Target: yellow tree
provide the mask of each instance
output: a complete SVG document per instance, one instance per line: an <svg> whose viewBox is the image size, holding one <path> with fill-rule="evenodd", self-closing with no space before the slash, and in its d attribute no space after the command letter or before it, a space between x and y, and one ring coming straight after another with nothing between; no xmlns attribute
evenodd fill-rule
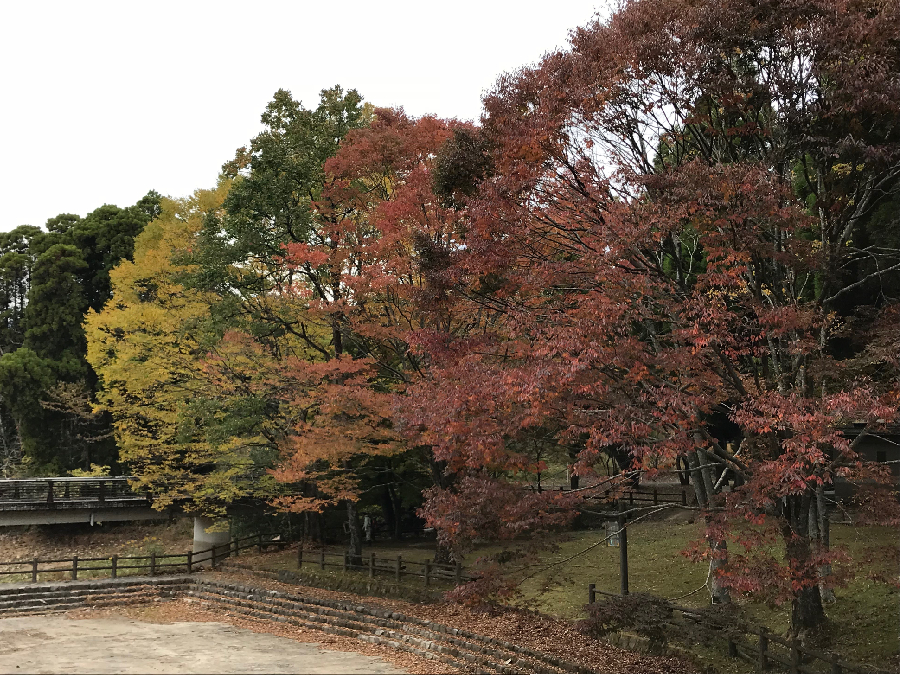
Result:
<svg viewBox="0 0 900 675"><path fill-rule="evenodd" d="M262 490L270 480L254 470L253 448L267 444L250 424L230 435L207 422L222 418L220 394L209 380L199 377L201 359L214 347L220 333L209 311L215 295L187 287L180 280L193 269L186 259L194 247L205 217L220 210L231 183L223 178L214 190L198 190L189 198L162 201L162 214L137 237L133 261L124 261L111 272L112 298L100 312L90 312L86 319L88 358L102 382L101 405L113 415L121 460L138 476L137 488L154 493L156 508L162 508L177 500L191 500L191 508L208 515L221 514L227 504L244 495Z"/></svg>

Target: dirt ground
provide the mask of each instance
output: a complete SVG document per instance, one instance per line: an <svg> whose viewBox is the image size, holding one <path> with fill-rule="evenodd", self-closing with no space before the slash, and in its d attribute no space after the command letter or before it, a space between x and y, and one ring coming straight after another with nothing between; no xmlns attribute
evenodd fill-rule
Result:
<svg viewBox="0 0 900 675"><path fill-rule="evenodd" d="M43 558L71 558L73 554L82 557L102 557L114 555L141 555L152 550L169 553L184 553L191 549L193 541L193 519L181 518L172 522L146 523L106 523L92 526L86 523L0 528L0 561L29 560L34 557Z"/></svg>
<svg viewBox="0 0 900 675"><path fill-rule="evenodd" d="M407 673L380 658L354 653L322 649L317 643L301 642L285 637L261 633L221 622L182 622L168 623L146 622L123 616L75 619L60 615L0 619L0 673L386 673Z"/></svg>

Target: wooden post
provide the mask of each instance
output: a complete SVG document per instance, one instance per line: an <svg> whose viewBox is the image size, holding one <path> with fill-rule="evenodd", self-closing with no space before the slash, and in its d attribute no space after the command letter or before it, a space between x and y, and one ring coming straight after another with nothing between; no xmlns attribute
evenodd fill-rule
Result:
<svg viewBox="0 0 900 675"><path fill-rule="evenodd" d="M188 574L192 573L193 559L193 551L189 551L187 554L187 570Z"/></svg>
<svg viewBox="0 0 900 675"><path fill-rule="evenodd" d="M594 604L596 601L596 585L592 583L588 585L588 604Z"/></svg>
<svg viewBox="0 0 900 675"><path fill-rule="evenodd" d="M258 541L258 553L262 553L263 551L263 534L259 533L257 537Z"/></svg>
<svg viewBox="0 0 900 675"><path fill-rule="evenodd" d="M682 487L681 492L681 502L682 506L687 506L686 489Z"/></svg>
<svg viewBox="0 0 900 675"><path fill-rule="evenodd" d="M325 571L326 565L325 558L325 554L324 545L323 547L320 551L320 562L321 570Z"/></svg>
<svg viewBox="0 0 900 675"><path fill-rule="evenodd" d="M344 552L343 559L343 571L347 573L349 566L349 554L346 552Z"/></svg>
<svg viewBox="0 0 900 675"><path fill-rule="evenodd" d="M297 566L298 570L302 569L303 557L303 546L302 542L298 544L297 559Z"/></svg>
<svg viewBox="0 0 900 675"><path fill-rule="evenodd" d="M401 580L401 576L402 556L398 554L396 562L396 576L395 580L399 583Z"/></svg>
<svg viewBox="0 0 900 675"><path fill-rule="evenodd" d="M73 555L72 576L72 580L76 580L77 579L78 567L78 557L76 554L74 557Z"/></svg>
<svg viewBox="0 0 900 675"><path fill-rule="evenodd" d="M98 496L100 504L105 502L105 481L100 480L99 484Z"/></svg>
<svg viewBox="0 0 900 675"><path fill-rule="evenodd" d="M238 537L234 537L233 541L234 549L234 556L237 557L239 556L240 547L239 544L239 539Z"/></svg>
<svg viewBox="0 0 900 675"><path fill-rule="evenodd" d="M461 576L462 572L461 567L461 563L457 561L455 565L455 581L456 585L461 585Z"/></svg>
<svg viewBox="0 0 900 675"><path fill-rule="evenodd" d="M32 562L32 582L37 582L38 570L38 559L34 558Z"/></svg>
<svg viewBox="0 0 900 675"><path fill-rule="evenodd" d="M758 646L758 664L761 673L766 672L768 663L767 662L768 642L767 629L764 627L760 627L759 641Z"/></svg>
<svg viewBox="0 0 900 675"><path fill-rule="evenodd" d="M727 636L728 656L736 659L739 655L737 650L737 646L733 639L732 635L729 633Z"/></svg>
<svg viewBox="0 0 900 675"><path fill-rule="evenodd" d="M424 583L425 587L430 585L430 580L431 564L428 560L424 564Z"/></svg>
<svg viewBox="0 0 900 675"><path fill-rule="evenodd" d="M628 569L627 534L625 507L624 500L620 500L619 503L618 528L619 528L618 539L620 554L620 595L627 595L629 592Z"/></svg>
<svg viewBox="0 0 900 675"><path fill-rule="evenodd" d="M375 565L375 553L370 551L369 568L369 577L374 579Z"/></svg>
<svg viewBox="0 0 900 675"><path fill-rule="evenodd" d="M115 554L111 557L111 576L113 579L117 578L118 556L119 555Z"/></svg>
<svg viewBox="0 0 900 675"><path fill-rule="evenodd" d="M796 673L800 673L800 654L797 643L796 639L791 640L790 652L791 668L791 672Z"/></svg>
<svg viewBox="0 0 900 675"><path fill-rule="evenodd" d="M211 567L215 570L217 558L216 560L217 549L217 545L213 544L211 548Z"/></svg>
<svg viewBox="0 0 900 675"><path fill-rule="evenodd" d="M48 489L48 496L47 503L51 506L54 502L53 487L53 481L47 481Z"/></svg>
<svg viewBox="0 0 900 675"><path fill-rule="evenodd" d="M151 551L150 560L150 575L155 577L156 571L156 553Z"/></svg>

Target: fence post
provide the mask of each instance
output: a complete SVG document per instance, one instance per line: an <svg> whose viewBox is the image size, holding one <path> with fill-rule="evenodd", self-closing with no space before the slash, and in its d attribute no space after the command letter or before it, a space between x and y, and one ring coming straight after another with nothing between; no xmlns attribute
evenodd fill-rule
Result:
<svg viewBox="0 0 900 675"><path fill-rule="evenodd" d="M32 562L32 582L37 582L38 570L38 559L34 558Z"/></svg>
<svg viewBox="0 0 900 675"><path fill-rule="evenodd" d="M374 579L375 565L375 553L370 551L369 570L369 577Z"/></svg>
<svg viewBox="0 0 900 675"><path fill-rule="evenodd" d="M111 557L111 576L113 579L117 578L118 556L119 555L115 554Z"/></svg>
<svg viewBox="0 0 900 675"><path fill-rule="evenodd" d="M258 553L262 554L263 550L263 534L259 533L257 539L258 537Z"/></svg>
<svg viewBox="0 0 900 675"><path fill-rule="evenodd" d="M767 662L768 642L767 629L764 627L760 627L758 650L758 655L760 672L766 672L767 668Z"/></svg>
<svg viewBox="0 0 900 675"><path fill-rule="evenodd" d="M320 562L321 570L325 571L326 565L325 558L325 554L324 545L323 547L320 551Z"/></svg>
<svg viewBox="0 0 900 675"><path fill-rule="evenodd" d="M240 547L239 543L239 539L238 537L234 537L233 541L234 549L234 556L237 557L239 556Z"/></svg>
<svg viewBox="0 0 900 675"><path fill-rule="evenodd" d="M790 652L791 668L791 672L796 673L800 673L800 653L798 647L797 640L793 639L791 642Z"/></svg>
<svg viewBox="0 0 900 675"><path fill-rule="evenodd" d="M53 487L53 481L47 481L48 489L48 496L47 503L51 506L54 502Z"/></svg>
<svg viewBox="0 0 900 675"><path fill-rule="evenodd" d="M297 566L298 570L302 569L303 557L303 545L301 541L298 545L297 558Z"/></svg>
<svg viewBox="0 0 900 675"><path fill-rule="evenodd" d="M156 571L156 553L151 551L150 562L150 575L155 577Z"/></svg>
<svg viewBox="0 0 900 675"><path fill-rule="evenodd" d="M592 583L588 585L588 604L594 604L596 601L596 584Z"/></svg>
<svg viewBox="0 0 900 675"><path fill-rule="evenodd" d="M192 573L193 559L193 551L189 551L187 554L187 572L188 574Z"/></svg>
<svg viewBox="0 0 900 675"><path fill-rule="evenodd" d="M456 585L461 585L461 563L457 561L455 565L455 581Z"/></svg>
<svg viewBox="0 0 900 675"><path fill-rule="evenodd" d="M682 506L687 506L686 489L682 487L681 492L681 502Z"/></svg>
<svg viewBox="0 0 900 675"><path fill-rule="evenodd" d="M211 550L211 568L215 569L217 558L216 560L217 552L217 545L213 544Z"/></svg>
<svg viewBox="0 0 900 675"><path fill-rule="evenodd" d="M424 564L424 585L429 587L430 581L431 563L427 561Z"/></svg>
<svg viewBox="0 0 900 675"><path fill-rule="evenodd" d="M401 579L401 572L402 556L398 554L396 562L396 582L400 583Z"/></svg>
<svg viewBox="0 0 900 675"><path fill-rule="evenodd" d="M78 557L76 554L74 557L73 555L72 576L72 580L76 580L77 579L78 567Z"/></svg>
<svg viewBox="0 0 900 675"><path fill-rule="evenodd" d="M343 557L343 571L347 573L349 566L349 554L346 552L344 552Z"/></svg>
<svg viewBox="0 0 900 675"><path fill-rule="evenodd" d="M727 638L728 656L736 659L739 655L737 650L737 646L733 639L732 633L728 633Z"/></svg>
<svg viewBox="0 0 900 675"><path fill-rule="evenodd" d="M99 481L98 500L101 504L105 502L105 481Z"/></svg>

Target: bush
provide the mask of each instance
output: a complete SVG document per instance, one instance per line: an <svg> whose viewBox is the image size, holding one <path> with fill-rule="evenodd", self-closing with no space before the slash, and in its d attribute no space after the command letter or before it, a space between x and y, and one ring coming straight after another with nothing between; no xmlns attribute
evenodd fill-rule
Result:
<svg viewBox="0 0 900 675"><path fill-rule="evenodd" d="M578 628L582 632L593 637L601 637L613 632L628 630L648 639L652 651L663 651L668 641L668 627L672 620L672 608L666 600L642 593L633 593L625 596L611 596L601 601L586 606L588 618L579 622Z"/></svg>

